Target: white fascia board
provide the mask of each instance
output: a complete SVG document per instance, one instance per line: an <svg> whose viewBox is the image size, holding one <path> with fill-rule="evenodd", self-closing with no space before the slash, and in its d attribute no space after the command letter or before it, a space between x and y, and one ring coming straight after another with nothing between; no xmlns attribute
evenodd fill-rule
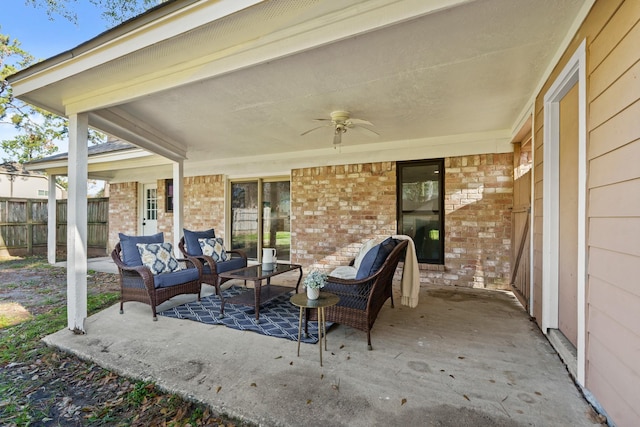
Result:
<svg viewBox="0 0 640 427"><path fill-rule="evenodd" d="M42 64L45 68L22 77L19 73L16 80L10 79L16 98L21 95L55 83L79 73L173 37L214 20L220 19L266 0L220 0L215 2L203 1L190 4L182 8L163 15L141 26L136 27L97 46L85 51L83 45L69 51L67 60L57 60L51 67L46 67L46 62ZM163 13L163 9L159 9L159 13ZM58 59L54 57L52 61Z"/></svg>
<svg viewBox="0 0 640 427"><path fill-rule="evenodd" d="M396 0L370 0L351 7L343 8L329 14L315 17L303 23L277 31L207 55L195 55L192 60L161 69L155 70L138 78L107 87L102 87L65 100L66 114L103 108L127 102L150 94L224 74L284 57L402 22L413 18L468 2L470 0ZM175 27L191 29L214 20L219 16L208 12L205 7L198 8L194 7L179 12L183 15L165 23L172 29L169 34L176 34ZM123 46L117 55L111 53L98 60L91 61L68 72L76 73L135 51L131 47ZM168 37L145 37L146 44L134 39L136 50L152 43L158 43ZM164 29L156 28L159 32L164 35ZM65 75L60 75L55 81Z"/></svg>
<svg viewBox="0 0 640 427"><path fill-rule="evenodd" d="M138 148L131 148L133 149L122 150L110 153L105 153L94 155L89 158L89 164L93 164L111 162L117 162L121 161L148 158L157 156L145 150Z"/></svg>
<svg viewBox="0 0 640 427"><path fill-rule="evenodd" d="M108 171L124 169L132 169L157 166L171 163L171 161L163 157L141 149L132 149L92 156L88 158L88 162L89 172L93 173L103 171ZM51 160L26 166L27 170L38 171L44 171L49 175L53 174L66 175L68 171L68 159Z"/></svg>

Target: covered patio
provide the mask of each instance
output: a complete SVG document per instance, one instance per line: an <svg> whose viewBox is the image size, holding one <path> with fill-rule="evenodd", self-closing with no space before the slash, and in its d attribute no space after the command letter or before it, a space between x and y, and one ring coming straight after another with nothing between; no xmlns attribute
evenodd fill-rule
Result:
<svg viewBox="0 0 640 427"><path fill-rule="evenodd" d="M152 322L148 305L133 302L125 304L125 313L121 315L117 304L86 319L87 335L70 334L65 330L46 337L46 342L121 374L138 379L155 381L162 388L209 405L215 410L259 425L280 426L367 426L378 425L543 426L560 425L583 426L599 425L597 416L575 385L555 351L510 292L431 286L421 288L420 303L414 310L400 305L383 307L372 332L374 351L367 351L365 333L335 324L330 330L323 368L319 365L317 345L302 344L300 357L296 357L296 342L192 321L160 317L158 322ZM192 300L194 296L183 296L162 304L163 309ZM214 289L206 284L204 294L211 294Z"/></svg>
<svg viewBox="0 0 640 427"><path fill-rule="evenodd" d="M440 190L452 199L447 209L459 215L459 227L468 228L464 217L468 204L493 216L482 221L487 233L470 230L468 234L495 239L490 245L460 247L460 241L444 241L447 253L438 255L438 265L422 274L455 283L461 270L468 278L463 286L487 279L498 287L506 285L510 223L506 218L511 193L513 143L531 133L532 95L590 7L587 0L573 0L560 4L549 0L536 4L525 1L363 1L333 2L207 1L185 0L165 3L82 44L8 77L17 98L69 118L69 151L67 158L41 166L51 176L69 176L68 254L68 329L83 332L86 314L87 178L105 179L120 186L120 205L112 207L110 245L116 245L117 233L146 234L142 192L150 182L160 195L171 180L171 206L160 197L151 203L165 203L159 226L176 248L184 227L214 228L230 242L230 182L234 180L286 178L292 184L291 212L287 213L291 230L291 261L310 266L340 263L366 238L400 232L397 219L396 163L439 158L462 187ZM138 150L89 157L87 134L89 126L134 145ZM333 201L347 197L363 215L361 219L340 200L338 209L328 208L325 199L311 207L302 189L311 187ZM55 199L49 198L49 260L55 260ZM371 132L326 120L342 109L357 123L369 123ZM357 180L355 185L369 192L336 194L351 183L333 181L338 176ZM321 188L304 180L319 171L330 185ZM337 211L317 222L337 226L327 231L308 218ZM330 231L332 245L319 245L317 240ZM445 239L458 238L456 230L441 230ZM136 198L141 199L133 208L124 201ZM189 179L203 185L196 189L185 182ZM452 265L467 250L470 255Z"/></svg>
<svg viewBox="0 0 640 427"><path fill-rule="evenodd" d="M69 175L68 270L68 329L47 338L48 342L124 374L157 381L159 385L207 403L222 412L266 425L370 425L374 424L515 425L590 425L598 422L579 390L597 407L600 398L623 426L637 421L637 288L626 279L636 276L638 252L619 218L629 216L630 230L636 230L637 204L618 213L619 198L609 198L605 185L637 180L633 167L624 167L636 150L596 164L595 172L627 171L628 175L596 179L593 194L587 182L589 140L608 144L589 156L602 157L613 140L621 147L637 147L637 99L619 96L636 93L637 52L632 41L610 56L626 29L637 28L637 2L581 0L507 0L231 1L180 0L168 2L81 45L10 77L16 97L70 118L69 157L49 164L47 173ZM112 219L112 246L118 232L144 235L143 194L149 184L159 192L159 228L176 247L183 229L215 229L230 242L233 182L285 179L291 187L289 214L291 261L307 268L343 264L367 237L398 233L398 163L441 159L445 223L443 263L423 265L420 304L416 309L384 309L373 330L374 351L367 353L362 334L339 325L329 333L330 354L321 370L313 347L296 359L294 343L228 329L162 318L151 328L148 307L132 303L122 317L115 307L86 319L86 178L108 179L114 184ZM576 259L567 270L576 274L576 291L562 311L570 318L574 352L568 358L578 389L544 335L559 329L557 259L557 213L553 210L558 174L557 108L572 84L577 134L575 151L577 210L567 223L579 225L576 236L563 240L575 245ZM509 254L514 248L512 216L515 169L533 169L525 221L531 231L526 264L530 299L525 311L509 292L467 289L462 286L509 287ZM332 126L306 134L321 119L342 110L372 123L377 135L349 130L335 146ZM136 146L134 150L90 157L85 136L90 126ZM594 253L608 256L588 257L588 235L595 239ZM586 200L599 202L603 212L588 212ZM599 87L586 84L591 75L603 77ZM608 119L625 110L620 122ZM528 156L518 148L528 143ZM49 219L56 218L52 200ZM610 239L608 229L620 230ZM456 285L445 289L432 283Z"/></svg>

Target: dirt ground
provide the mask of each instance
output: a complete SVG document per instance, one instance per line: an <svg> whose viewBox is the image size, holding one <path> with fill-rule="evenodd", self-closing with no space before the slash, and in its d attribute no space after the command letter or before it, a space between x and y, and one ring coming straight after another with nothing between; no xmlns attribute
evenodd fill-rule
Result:
<svg viewBox="0 0 640 427"><path fill-rule="evenodd" d="M10 260L0 261L0 315L7 313L14 307L22 307L17 310L35 315L49 311L55 306L66 301L66 269L64 268L42 265L42 260L37 259L32 262L27 262L22 266L18 265L19 268L4 268L3 264L13 265ZM90 271L88 277L88 294L98 294L110 292L118 292L119 288L117 275Z"/></svg>
<svg viewBox="0 0 640 427"><path fill-rule="evenodd" d="M0 260L0 356L0 406L0 426L92 426L96 425L139 426L187 425L200 426L241 426L241 422L225 419L212 413L205 407L164 392L151 384L131 381L71 355L46 347L41 341L42 336L31 336L33 327L26 333L27 320L36 321L54 310L66 306L66 269L48 265L44 259L28 259ZM119 291L117 275L89 271L87 290L89 295L113 294Z"/></svg>

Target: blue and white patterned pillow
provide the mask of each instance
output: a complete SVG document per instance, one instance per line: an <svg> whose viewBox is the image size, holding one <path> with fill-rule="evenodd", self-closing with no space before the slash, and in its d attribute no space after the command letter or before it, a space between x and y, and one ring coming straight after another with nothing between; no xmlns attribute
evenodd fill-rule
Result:
<svg viewBox="0 0 640 427"><path fill-rule="evenodd" d="M173 255L172 243L152 243L144 244L138 243L137 246L143 265L149 268L154 275L165 273L169 273L182 270L182 269L179 263Z"/></svg>
<svg viewBox="0 0 640 427"><path fill-rule="evenodd" d="M199 238L198 241L202 250L203 255L210 256L216 262L220 262L227 261L229 258L224 247L222 238Z"/></svg>

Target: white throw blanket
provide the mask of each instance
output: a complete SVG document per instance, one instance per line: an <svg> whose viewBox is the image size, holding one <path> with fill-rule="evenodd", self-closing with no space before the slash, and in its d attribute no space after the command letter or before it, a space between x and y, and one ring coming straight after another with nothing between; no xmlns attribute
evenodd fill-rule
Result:
<svg viewBox="0 0 640 427"><path fill-rule="evenodd" d="M420 288L420 279L419 266L414 243L410 236L404 235L394 235L393 238L401 240L408 240L408 242L404 264L401 285L401 304L409 307L414 308L418 305L419 292Z"/></svg>

